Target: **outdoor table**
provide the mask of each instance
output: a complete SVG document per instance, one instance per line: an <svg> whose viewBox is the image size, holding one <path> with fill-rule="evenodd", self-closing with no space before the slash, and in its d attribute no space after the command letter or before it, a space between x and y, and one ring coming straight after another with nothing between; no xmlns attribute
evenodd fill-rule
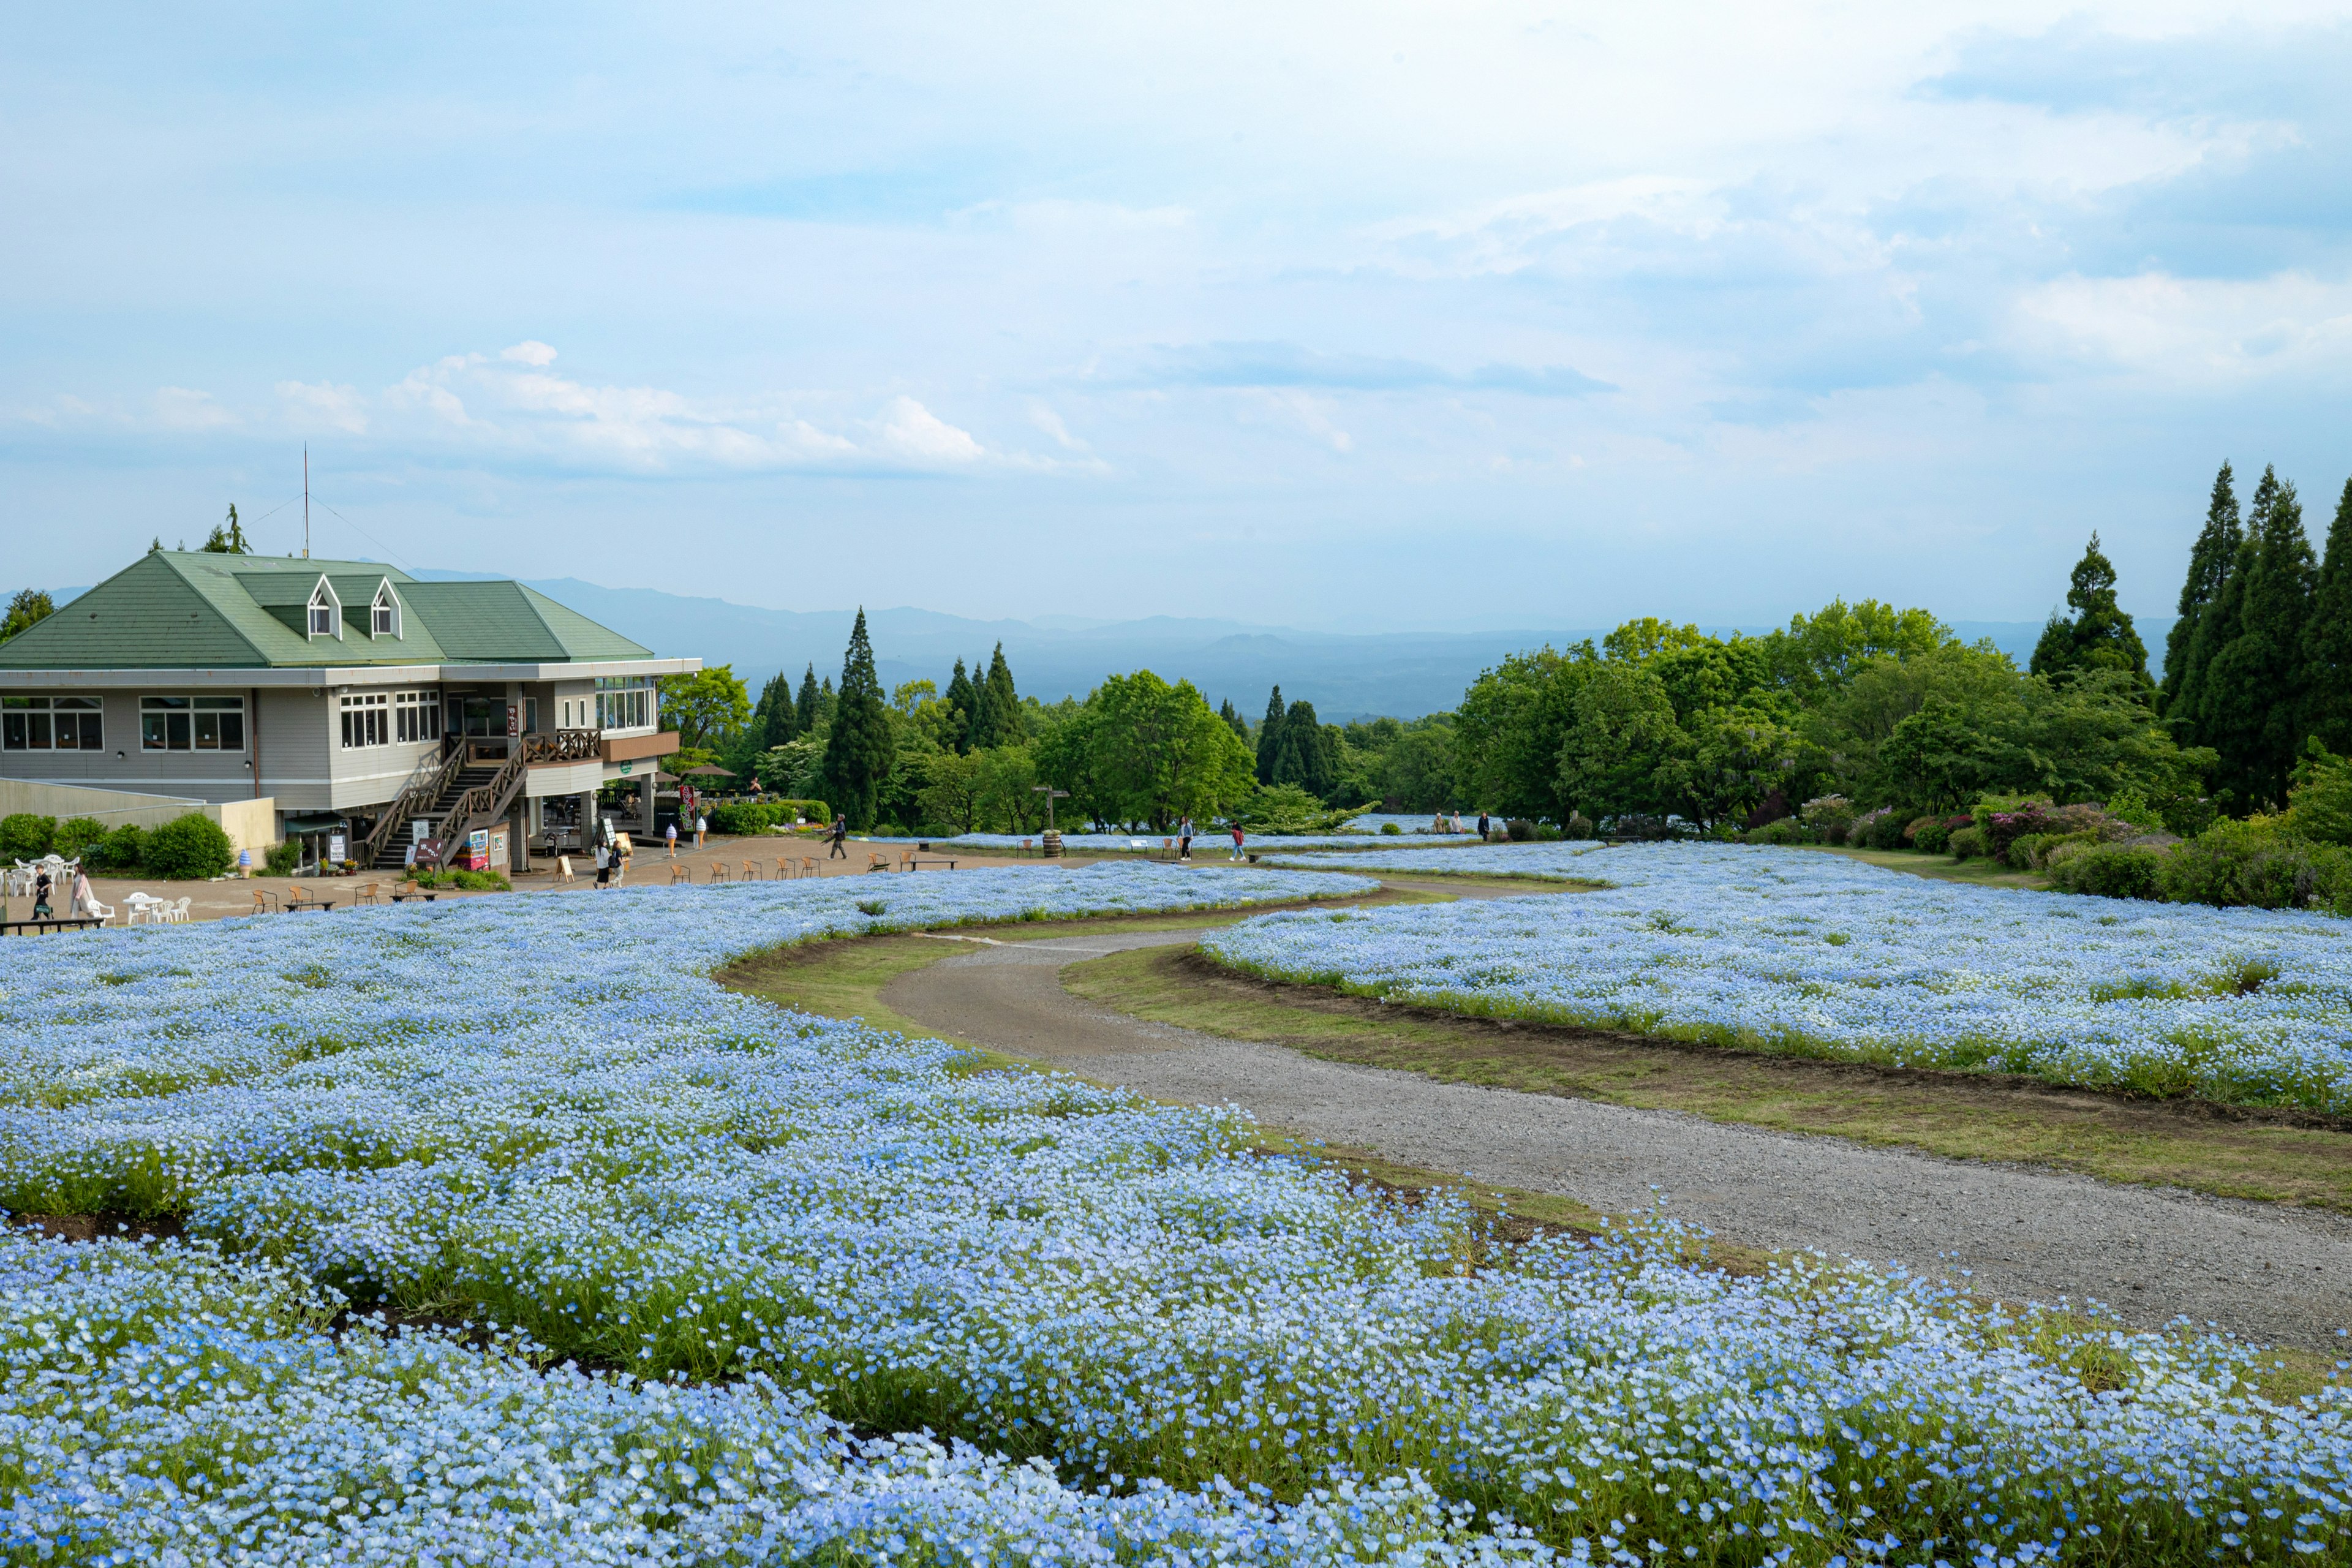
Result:
<svg viewBox="0 0 2352 1568"><path fill-rule="evenodd" d="M69 916L61 918L0 921L0 931L29 931L37 934L52 930L86 929L103 926L103 918L93 916Z"/></svg>

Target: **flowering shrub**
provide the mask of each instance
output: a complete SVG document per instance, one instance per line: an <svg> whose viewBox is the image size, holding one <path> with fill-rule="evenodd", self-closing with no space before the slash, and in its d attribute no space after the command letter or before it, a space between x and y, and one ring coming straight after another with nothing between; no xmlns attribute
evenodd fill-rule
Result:
<svg viewBox="0 0 2352 1568"><path fill-rule="evenodd" d="M2352 924L2318 914L2137 903L1964 886L1878 869L1841 856L1730 845L1598 849L1557 861L1550 873L1600 879L1614 888L1578 897L1263 917L1203 937L1203 951L1244 969L1481 1014L1518 1016L1908 1066L2030 1073L2051 1080L2352 1113ZM1348 863L1381 867L1398 858L1370 856ZM2254 990L2244 980L2257 970L2271 977Z"/></svg>
<svg viewBox="0 0 2352 1568"><path fill-rule="evenodd" d="M1402 1206L1317 1166L1253 1154L1236 1113L1157 1106L1053 1073L978 1073L957 1047L780 1010L711 984L713 965L764 943L967 920L1356 890L1353 879L1132 867L518 898L24 942L0 994L0 1195L18 1209L184 1213L197 1245L0 1243L0 1539L22 1560L1262 1564L1633 1563L2179 1561L2346 1552L2352 1408L2333 1387L2290 1405L2261 1397L2247 1348L2008 1313L1899 1276L1818 1261L1740 1279L1684 1267L1673 1226L1499 1249L1451 1196ZM488 1345L329 1321L346 1304L497 1325Z"/></svg>

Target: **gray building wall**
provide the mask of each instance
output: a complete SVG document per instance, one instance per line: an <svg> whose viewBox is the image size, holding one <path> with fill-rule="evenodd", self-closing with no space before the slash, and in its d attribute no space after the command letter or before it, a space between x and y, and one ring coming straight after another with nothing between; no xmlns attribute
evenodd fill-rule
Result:
<svg viewBox="0 0 2352 1568"><path fill-rule="evenodd" d="M0 751L0 776L45 783L122 790L195 799L216 805L252 797L256 793L250 770L252 693L245 692L248 707L247 747L237 751L145 752L141 748L140 697L190 694L167 684L157 683L134 689L53 693L58 695L100 696L103 703L103 747L98 751ZM227 695L214 689L205 695Z"/></svg>

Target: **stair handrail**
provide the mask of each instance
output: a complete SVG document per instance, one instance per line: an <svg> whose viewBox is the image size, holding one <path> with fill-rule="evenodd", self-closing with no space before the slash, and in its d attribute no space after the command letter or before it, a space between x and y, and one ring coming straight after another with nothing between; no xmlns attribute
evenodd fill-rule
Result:
<svg viewBox="0 0 2352 1568"><path fill-rule="evenodd" d="M533 762L553 760L558 747L546 737L531 734L509 749L509 755L490 782L471 787L457 797L441 825L441 853L436 868L445 867L456 856L478 822L492 821L504 813Z"/></svg>
<svg viewBox="0 0 2352 1568"><path fill-rule="evenodd" d="M462 745L437 758L431 755L422 758L362 843L366 854L360 860L364 865L375 864L390 834L403 822L412 818L415 805L435 804L465 763L465 750Z"/></svg>

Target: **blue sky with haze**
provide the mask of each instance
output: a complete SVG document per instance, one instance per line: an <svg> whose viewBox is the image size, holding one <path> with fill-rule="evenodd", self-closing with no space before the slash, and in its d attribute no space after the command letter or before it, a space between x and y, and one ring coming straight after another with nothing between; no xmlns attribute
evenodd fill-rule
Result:
<svg viewBox="0 0 2352 1568"><path fill-rule="evenodd" d="M299 451L311 443L319 552L661 588L793 609L900 603L977 616L1209 615L1341 629L1601 626L1636 613L1754 625L1842 595L1922 603L1956 620L2040 617L2095 527L2121 568L2127 608L2168 615L2215 465L2273 463L2300 487L2316 539L2352 467L2345 400L2352 345L2352 9L2343 5L2032 7L1299 5L765 7L30 10L0 58L1 284L0 473L10 494L6 585L92 582L160 535L195 542L234 500L268 548L298 546Z"/></svg>

